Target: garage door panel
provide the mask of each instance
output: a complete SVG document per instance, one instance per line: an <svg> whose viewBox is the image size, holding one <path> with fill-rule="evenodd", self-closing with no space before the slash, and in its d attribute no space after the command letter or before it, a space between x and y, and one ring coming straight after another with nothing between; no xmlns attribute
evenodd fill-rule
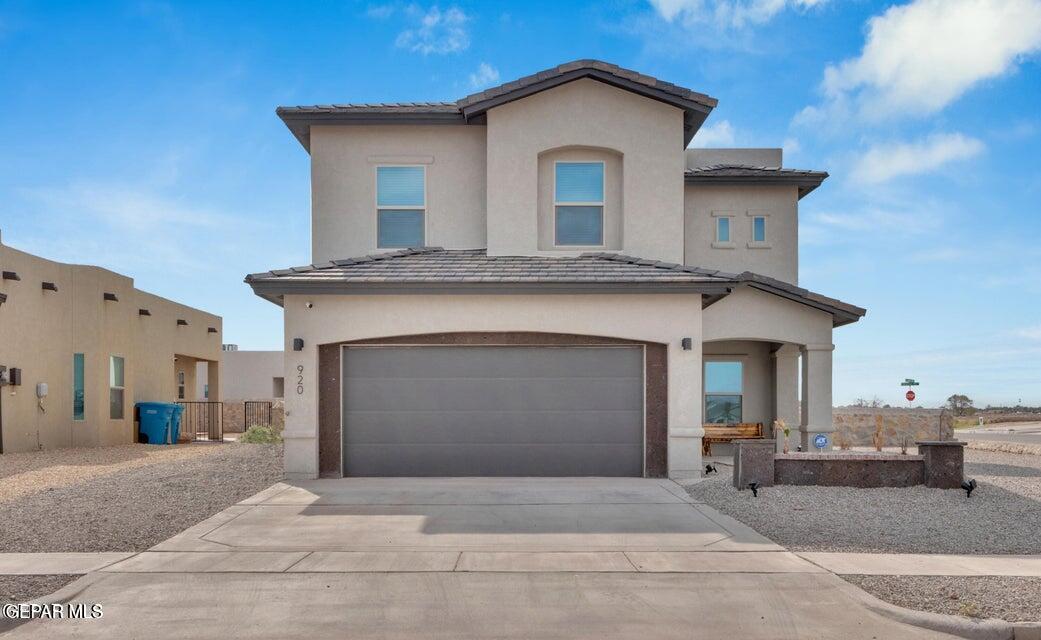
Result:
<svg viewBox="0 0 1041 640"><path fill-rule="evenodd" d="M484 411L476 412L437 412L374 411L370 412L348 412L344 419L350 427L349 441L351 445L393 442L417 444L422 443L554 443L561 444L591 442L607 444L630 444L641 441L643 415L638 411L609 411L567 412L561 411L515 412Z"/></svg>
<svg viewBox="0 0 1041 640"><path fill-rule="evenodd" d="M421 379L356 378L348 381L348 391L344 400L344 409L348 411L371 411L391 407L397 410L414 411L458 410L467 411L485 411L489 410L520 411L536 408L546 410L623 410L631 408L641 401L641 378L604 377L572 379L562 378L534 379L459 378Z"/></svg>
<svg viewBox="0 0 1041 640"><path fill-rule="evenodd" d="M642 447L635 445L587 445L575 446L537 445L517 445L505 450L502 446L473 444L457 445L360 445L348 452L345 461L345 474L353 476L501 476L642 476Z"/></svg>
<svg viewBox="0 0 1041 640"><path fill-rule="evenodd" d="M546 475L642 475L644 414L643 351L638 347L549 347L459 346L404 347L348 348L343 352L342 381L343 460L345 476Z"/></svg>
<svg viewBox="0 0 1041 640"><path fill-rule="evenodd" d="M422 347L382 347L352 348L348 350L349 360L345 362L344 374L346 378L367 377L378 371L383 378L465 378L469 377L520 378L536 378L553 377L568 378L626 376L642 371L642 353L640 349L629 347L612 348L608 347L485 347L426 346ZM474 351L494 350L495 358L474 358Z"/></svg>

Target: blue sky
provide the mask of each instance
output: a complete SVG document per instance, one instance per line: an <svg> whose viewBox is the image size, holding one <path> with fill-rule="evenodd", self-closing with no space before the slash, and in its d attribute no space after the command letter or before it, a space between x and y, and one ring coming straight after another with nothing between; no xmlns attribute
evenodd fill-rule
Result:
<svg viewBox="0 0 1041 640"><path fill-rule="evenodd" d="M310 3L0 2L0 225L5 243L52 259L101 265L134 276L138 287L223 315L225 340L249 349L281 347L281 310L251 295L243 274L309 262L309 172L307 155L275 116L274 106L333 102L447 100L578 57L600 58L711 94L721 102L694 143L706 146L784 146L787 166L828 170L833 177L801 203L801 285L869 308L867 319L836 331L835 403L876 396L897 405L903 377L917 377L922 404L936 405L953 392L966 393L980 404L1041 401L1041 0L916 0L900 3L829 0L624 0L609 2Z"/></svg>

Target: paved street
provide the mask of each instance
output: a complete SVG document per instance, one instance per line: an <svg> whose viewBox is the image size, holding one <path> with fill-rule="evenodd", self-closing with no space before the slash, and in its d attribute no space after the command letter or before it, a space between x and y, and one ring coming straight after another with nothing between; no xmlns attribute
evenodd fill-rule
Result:
<svg viewBox="0 0 1041 640"><path fill-rule="evenodd" d="M1010 442L1026 444L1036 444L1041 445L1041 422L1030 422L1028 423L1008 423L968 429L958 429L955 435L959 439L969 441L980 440Z"/></svg>
<svg viewBox="0 0 1041 640"><path fill-rule="evenodd" d="M379 637L630 638L649 632L663 638L942 638L947 636L894 622L869 609L860 593L820 567L786 551L741 524L691 499L672 481L640 479L351 479L279 484L138 555L91 573L58 594L63 600L103 604L103 619L36 621L11 629L11 638L194 637L249 638Z"/></svg>

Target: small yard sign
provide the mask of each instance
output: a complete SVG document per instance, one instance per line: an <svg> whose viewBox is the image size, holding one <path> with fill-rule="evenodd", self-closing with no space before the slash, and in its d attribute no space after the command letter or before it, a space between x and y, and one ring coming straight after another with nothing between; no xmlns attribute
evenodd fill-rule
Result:
<svg viewBox="0 0 1041 640"><path fill-rule="evenodd" d="M814 438L814 446L820 450L823 451L824 448L828 446L829 441L827 434L817 434Z"/></svg>

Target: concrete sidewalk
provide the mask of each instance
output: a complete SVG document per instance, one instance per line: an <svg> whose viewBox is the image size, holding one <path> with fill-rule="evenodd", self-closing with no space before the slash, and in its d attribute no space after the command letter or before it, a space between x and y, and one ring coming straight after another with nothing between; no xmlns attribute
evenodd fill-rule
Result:
<svg viewBox="0 0 1041 640"><path fill-rule="evenodd" d="M1006 555L1000 556L984 555L898 554L800 552L798 556L830 572L842 575L894 575L917 576L1010 576L1041 577L1041 555Z"/></svg>
<svg viewBox="0 0 1041 640"><path fill-rule="evenodd" d="M85 574L99 570L135 555L131 552L123 553L98 552L90 553L61 552L63 553L0 553L0 575L30 575Z"/></svg>

